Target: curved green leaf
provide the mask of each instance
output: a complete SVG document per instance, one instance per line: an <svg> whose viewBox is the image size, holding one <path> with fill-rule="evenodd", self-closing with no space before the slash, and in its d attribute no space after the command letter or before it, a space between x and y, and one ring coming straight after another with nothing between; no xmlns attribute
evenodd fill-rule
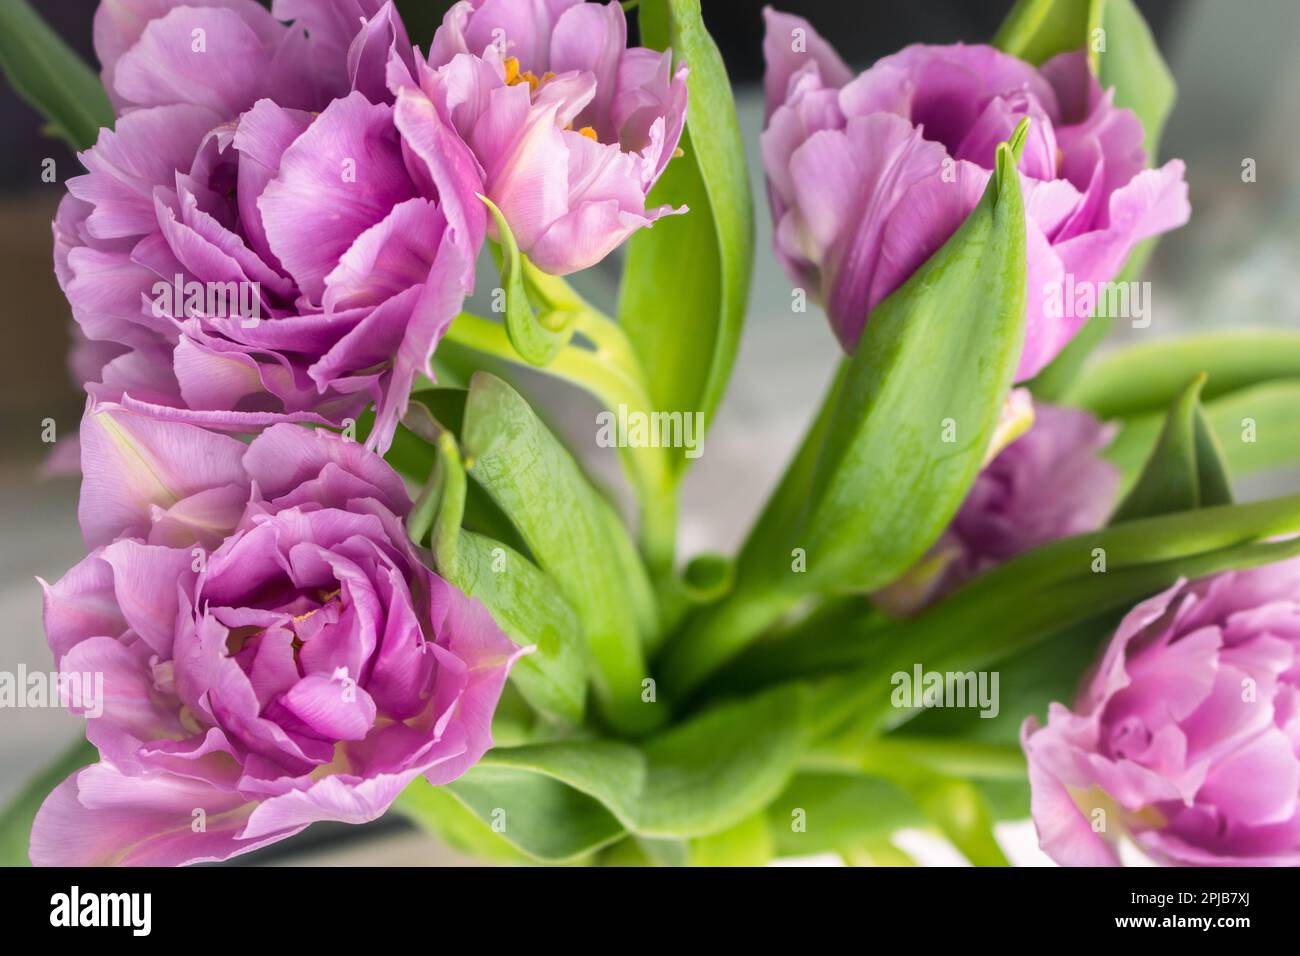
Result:
<svg viewBox="0 0 1300 956"><path fill-rule="evenodd" d="M1084 570L1049 581L1040 580L1043 569L1017 559L982 577L910 622L881 630L871 647L881 651L872 662L825 679L818 686L812 710L817 734L833 734L851 720L856 733L871 733L911 717L915 712L892 707L890 675L921 660L929 671L972 671L1036 645L1039 641L1107 611L1125 609L1183 578L1196 579L1228 570L1257 567L1300 555L1300 539L1259 542L1279 525L1265 521L1266 531L1240 543L1129 565L1122 560L1127 550L1122 545L1106 553L1111 563L1103 574ZM1252 505L1222 507L1130 522L1107 530L1098 541L1122 542L1136 528L1157 538L1149 544L1153 551L1164 551L1176 536L1158 534L1187 519L1222 512L1246 512ZM993 576L1004 567L1024 574L1019 582ZM1300 533L1300 521L1283 521L1281 533ZM865 648L843 650L865 660Z"/></svg>
<svg viewBox="0 0 1300 956"><path fill-rule="evenodd" d="M1207 377L1203 373L1194 378L1170 408L1160 437L1136 484L1120 505L1111 519L1112 524L1132 519L1231 503L1231 493L1221 450L1200 406L1199 397Z"/></svg>
<svg viewBox="0 0 1300 956"><path fill-rule="evenodd" d="M81 59L40 17L25 0L5 0L0 5L0 66L15 91L48 119L53 130L77 150L94 146L101 128L112 128L114 124L113 108L99 78Z"/></svg>
<svg viewBox="0 0 1300 956"><path fill-rule="evenodd" d="M1300 332L1258 329L1226 331L1152 342L1121 349L1094 362L1062 396L1064 403L1081 407L1102 418L1128 418L1148 413L1163 412L1181 391L1192 376L1202 372L1209 376L1202 397L1206 403L1239 389L1278 379L1300 379Z"/></svg>
<svg viewBox="0 0 1300 956"><path fill-rule="evenodd" d="M586 699L586 661L581 626L575 614L554 583L526 557L504 543L462 528L467 490L466 477L455 440L448 431L437 437L438 463L431 479L407 523L417 544L432 519L431 541L435 567L440 575L468 595L482 601L504 632L520 647L531 647L533 651L516 662L509 677L529 704L548 717L577 724L583 719Z"/></svg>
<svg viewBox="0 0 1300 956"><path fill-rule="evenodd" d="M588 646L597 696L609 721L627 733L644 732L666 719L665 706L642 701L642 682L648 677L642 642L655 631L655 622L642 616L653 611L645 596L651 593L643 568L635 560L635 549L611 514L608 503L591 487L575 461L512 388L496 377L480 372L472 377L461 434L465 469L513 522L539 566L555 583L579 617Z"/></svg>
<svg viewBox="0 0 1300 956"><path fill-rule="evenodd" d="M486 767L525 771L546 776L597 800L629 830L636 830L641 796L647 772L646 761L641 751L630 745L610 740L579 740L494 749L484 756L481 764Z"/></svg>
<svg viewBox="0 0 1300 956"><path fill-rule="evenodd" d="M790 780L804 740L805 716L803 691L796 687L785 687L707 711L635 747L610 740L577 740L493 749L466 775L445 787L504 839L531 857L556 862L574 860L632 833L653 850L655 841L705 837L724 832L762 811Z"/></svg>
<svg viewBox="0 0 1300 956"><path fill-rule="evenodd" d="M946 527L980 469L1013 378L1023 340L1025 304L1025 221L1019 181L1010 147L999 147L996 170L979 205L943 247L873 312L850 364L812 485L812 506L801 541L810 556L807 578L821 588L873 590L890 582L914 563ZM945 423L951 423L956 441L944 441Z"/></svg>
<svg viewBox="0 0 1300 956"><path fill-rule="evenodd" d="M718 706L648 741L643 748L647 762L646 784L637 813L637 831L644 835L686 837L710 835L732 826L766 806L783 789L793 772L804 740L805 700L801 688L787 686L738 702Z"/></svg>
<svg viewBox="0 0 1300 956"><path fill-rule="evenodd" d="M691 841L690 848L690 865L700 867L754 867L767 865L773 855L772 841L765 810L761 811L718 833Z"/></svg>
<svg viewBox="0 0 1300 956"><path fill-rule="evenodd" d="M482 859L511 863L525 863L530 859L458 799L445 787L433 787L421 776L405 788L391 808L454 849Z"/></svg>
<svg viewBox="0 0 1300 956"><path fill-rule="evenodd" d="M547 862L560 863L576 861L622 838L625 833L623 826L599 801L554 778L528 770L499 767L481 761L461 777L444 787L505 840L528 856Z"/></svg>
<svg viewBox="0 0 1300 956"><path fill-rule="evenodd" d="M1300 464L1300 414L1300 379L1286 379L1246 387L1205 403L1204 413L1231 474L1239 477L1250 473ZM1106 458L1118 466L1124 476L1123 487L1131 486L1161 432L1162 422L1160 415L1143 415L1124 421L1119 435L1105 451Z"/></svg>
<svg viewBox="0 0 1300 956"><path fill-rule="evenodd" d="M1102 23L1105 34L1105 49L1100 53L1099 78L1103 89L1115 89L1115 102L1118 107L1132 109L1142 121L1145 133L1144 146L1149 163L1155 163L1159 154L1158 146L1167 119L1176 98L1176 87L1170 70L1163 58L1148 25L1132 0L1104 0Z"/></svg>
<svg viewBox="0 0 1300 956"><path fill-rule="evenodd" d="M925 824L924 818L912 799L897 784L873 776L845 773L804 772L797 775L767 809L768 824L776 852L782 856L810 856L889 837L897 829Z"/></svg>
<svg viewBox="0 0 1300 956"><path fill-rule="evenodd" d="M681 145L684 154L672 160L647 200L647 205L688 205L688 214L660 219L652 229L639 231L629 242L618 311L621 324L640 357L656 408L667 411L702 412L708 422L720 401L734 361L747 304L753 255L753 214L744 146L723 61L703 22L700 0L643 0L639 13L643 44L654 49L672 49L675 61L688 64L689 111ZM690 461L683 456L671 456L672 467L680 473Z"/></svg>

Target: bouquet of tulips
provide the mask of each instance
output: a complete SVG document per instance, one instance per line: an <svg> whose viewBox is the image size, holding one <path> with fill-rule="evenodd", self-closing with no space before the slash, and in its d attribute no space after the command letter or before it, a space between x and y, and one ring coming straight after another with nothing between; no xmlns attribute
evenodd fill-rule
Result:
<svg viewBox="0 0 1300 956"><path fill-rule="evenodd" d="M44 625L64 704L85 717L85 737L3 815L4 842L37 865L182 864L230 859L329 820L358 824L401 813L466 853L498 861L737 865L833 851L851 862L899 863L898 829L933 828L976 865L1005 865L993 825L1032 815L1043 851L1065 865L1117 864L1126 845L1163 864L1300 864L1300 496L1234 504L1229 474L1295 458L1280 422L1296 407L1300 352L1292 336L1233 333L1089 354L1116 322L1143 327L1141 270L1156 238L1190 219L1183 163L1155 161L1174 86L1134 0L1018 0L991 42L909 46L857 74L806 19L766 9L763 164L776 259L791 281L790 323L828 318L844 357L794 457L736 555L678 553L678 491L723 395L748 308L755 212L731 85L697 0L412 0L103 0L94 19L97 77L20 1L4 6L0 58L11 81L81 153L53 224L53 266L76 323L71 368L88 396L78 442L85 558L44 589ZM601 407L586 449L558 439L535 386L547 377L588 393ZM579 294L571 277L613 256L622 266L616 300ZM628 493L611 492L589 473L594 446L617 447ZM436 7L431 35L407 26Z"/></svg>

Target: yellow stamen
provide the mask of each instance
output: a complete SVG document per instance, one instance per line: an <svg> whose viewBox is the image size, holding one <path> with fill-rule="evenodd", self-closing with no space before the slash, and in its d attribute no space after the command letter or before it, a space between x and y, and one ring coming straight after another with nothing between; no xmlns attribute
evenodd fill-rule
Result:
<svg viewBox="0 0 1300 956"><path fill-rule="evenodd" d="M579 134L592 140L593 141L599 142L596 132L591 126L586 126L578 130Z"/></svg>
<svg viewBox="0 0 1300 956"><path fill-rule="evenodd" d="M557 76L554 72L546 72L540 79L531 71L521 70L519 60L515 56L505 58L504 63L506 85L514 85L527 82L531 92L535 93L542 85Z"/></svg>

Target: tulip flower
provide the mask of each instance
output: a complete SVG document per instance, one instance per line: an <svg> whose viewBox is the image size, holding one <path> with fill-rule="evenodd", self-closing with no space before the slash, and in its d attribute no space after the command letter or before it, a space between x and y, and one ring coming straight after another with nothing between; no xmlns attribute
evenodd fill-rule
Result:
<svg viewBox="0 0 1300 956"><path fill-rule="evenodd" d="M1063 865L1119 865L1116 843L1125 834L1156 861L1178 866L1300 866L1300 759L1297 755L1300 687L1300 559L1253 569L1229 572L1190 584L1181 582L1137 606L1124 617L1073 708L1052 703L1045 727L1029 717L1022 730L1022 742L1029 761L1033 815L1044 851Z"/></svg>
<svg viewBox="0 0 1300 956"><path fill-rule="evenodd" d="M451 125L469 148L481 173L483 193L501 210L521 251L542 271L561 276L596 264L635 232L667 214L687 211L666 206L646 209L646 197L676 150L686 115L686 67L672 68L672 52L627 47L627 22L619 3L598 4L567 0L538 4L525 0L462 0L449 10L435 36L429 58L411 74L397 67L397 125L416 153L424 157L445 151L439 121Z"/></svg>
<svg viewBox="0 0 1300 956"><path fill-rule="evenodd" d="M389 60L414 65L414 53L391 3L353 2L361 16L348 22L332 0L296 0L275 5L295 22L285 25L252 1L190 7L166 0L123 0L100 6L94 31L106 82L121 110L116 126L80 157L88 174L70 179L54 225L56 271L81 332L73 366L90 394L101 400L167 407L173 417L248 432L280 419L345 424L374 402L378 419L369 441L386 449L417 373L430 374L429 357L469 289L485 223L476 180L441 162L431 166L401 145L386 80Z"/></svg>
<svg viewBox="0 0 1300 956"><path fill-rule="evenodd" d="M100 761L71 775L49 795L34 821L30 856L37 865L172 865L225 859L292 835L318 819L361 823L379 817L407 784L421 775L437 785L458 777L491 746L490 719L517 649L482 607L427 569L409 541L402 521L412 505L400 478L376 455L333 433L282 422L247 444L223 434L102 403L89 408L82 424L81 524L91 553L45 592L44 621L50 647L63 675L103 674L101 699L79 702Z"/></svg>
<svg viewBox="0 0 1300 956"><path fill-rule="evenodd" d="M1094 304L1138 242L1183 224L1190 215L1181 161L1173 160L1158 169L1146 169L1142 124L1132 111L1118 108L1089 71L1083 51L1058 55L1039 69L990 47L913 45L883 59L856 77L834 50L804 19L767 9L765 41L767 120L761 143L778 257L791 279L821 300L844 351L852 353L872 309L896 289L954 233L978 202L991 171L996 149L1026 116L1031 120L1020 166L1027 216L1027 333L1015 380L1030 379L1061 351L1090 315L1088 310L1063 300L1065 288L1090 289Z"/></svg>

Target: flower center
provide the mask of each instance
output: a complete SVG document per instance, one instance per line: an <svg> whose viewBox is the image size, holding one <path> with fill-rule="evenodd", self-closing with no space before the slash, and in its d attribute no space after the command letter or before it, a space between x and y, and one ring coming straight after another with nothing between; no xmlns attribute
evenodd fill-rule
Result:
<svg viewBox="0 0 1300 956"><path fill-rule="evenodd" d="M504 58L505 80L508 85L513 86L523 83L527 83L533 95L545 84L556 77L555 72L547 71L539 78L531 71L521 71L519 60L512 56ZM592 126L585 126L576 131L581 135L599 143L598 135Z"/></svg>
<svg viewBox="0 0 1300 956"><path fill-rule="evenodd" d="M519 60L512 56L504 59L505 77L507 85L515 85L526 82L534 94L544 84L556 76L554 72L546 72L540 79L530 70L521 72Z"/></svg>

